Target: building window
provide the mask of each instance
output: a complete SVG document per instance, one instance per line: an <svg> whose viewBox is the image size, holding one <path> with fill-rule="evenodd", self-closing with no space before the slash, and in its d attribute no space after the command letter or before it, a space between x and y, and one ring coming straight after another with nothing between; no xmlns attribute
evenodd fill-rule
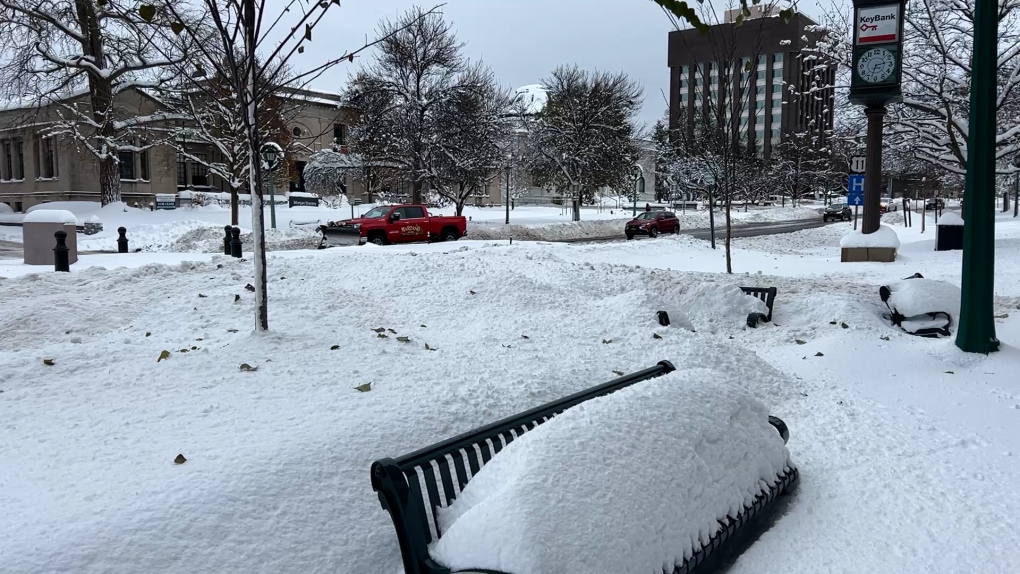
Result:
<svg viewBox="0 0 1020 574"><path fill-rule="evenodd" d="M135 180L134 152L129 150L120 150L118 153L119 168L120 180Z"/></svg>
<svg viewBox="0 0 1020 574"><path fill-rule="evenodd" d="M783 53L775 53L774 56L774 63L777 67L781 67L782 61L783 63Z"/></svg>
<svg viewBox="0 0 1020 574"><path fill-rule="evenodd" d="M148 149L145 149L139 153L139 176L142 181L150 181L149 164L149 154Z"/></svg>
<svg viewBox="0 0 1020 574"><path fill-rule="evenodd" d="M781 93L782 91L782 85L780 84L775 84L774 83L772 92L775 93Z"/></svg>
<svg viewBox="0 0 1020 574"><path fill-rule="evenodd" d="M299 137L302 135L302 131L300 127L294 127L292 131L293 135L297 137Z"/></svg>
<svg viewBox="0 0 1020 574"><path fill-rule="evenodd" d="M191 155L193 155L196 161L191 161L191 182L194 187L206 187L209 185L208 176L208 168L206 164L208 157L206 153L196 153Z"/></svg>
<svg viewBox="0 0 1020 574"><path fill-rule="evenodd" d="M19 139L14 141L15 153L15 162L14 166L13 179L18 180L22 180L25 178L24 159L24 141Z"/></svg>
<svg viewBox="0 0 1020 574"><path fill-rule="evenodd" d="M36 159L35 163L36 169L36 177L43 179L53 179L57 177L57 156L55 143L52 137L37 137L38 144L36 148Z"/></svg>
<svg viewBox="0 0 1020 574"><path fill-rule="evenodd" d="M334 142L338 145L347 145L347 125L338 123L334 125Z"/></svg>
<svg viewBox="0 0 1020 574"><path fill-rule="evenodd" d="M12 142L8 140L2 142L2 163L0 171L0 180L10 180L14 179L13 174L13 155Z"/></svg>
<svg viewBox="0 0 1020 574"><path fill-rule="evenodd" d="M185 187L188 185L187 180L187 163L183 154L179 153L177 155L177 185L180 187Z"/></svg>

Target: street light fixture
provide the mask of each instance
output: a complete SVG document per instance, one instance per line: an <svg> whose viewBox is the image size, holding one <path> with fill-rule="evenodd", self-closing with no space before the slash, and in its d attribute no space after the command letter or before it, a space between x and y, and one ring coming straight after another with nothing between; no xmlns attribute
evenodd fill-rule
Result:
<svg viewBox="0 0 1020 574"><path fill-rule="evenodd" d="M269 173L269 183L271 210L271 228L276 230L275 201L275 196L273 172L277 169L282 158L282 149L275 142L265 142L260 149L260 154Z"/></svg>
<svg viewBox="0 0 1020 574"><path fill-rule="evenodd" d="M507 154L506 173L506 192L505 213L506 213L505 220L505 224L509 226L510 220L510 210L511 192L510 187L511 165L513 157L511 152Z"/></svg>

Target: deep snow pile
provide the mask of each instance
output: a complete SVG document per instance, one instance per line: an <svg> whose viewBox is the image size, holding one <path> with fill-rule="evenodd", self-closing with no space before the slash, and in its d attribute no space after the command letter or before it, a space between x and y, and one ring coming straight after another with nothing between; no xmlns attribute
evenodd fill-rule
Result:
<svg viewBox="0 0 1020 574"><path fill-rule="evenodd" d="M437 512L442 535L430 552L441 563L457 571L478 568L523 574L584 574L588 573L643 574L660 571L663 565L680 564L716 534L725 516L735 517L790 466L790 456L777 430L768 423L768 408L740 387L740 381L730 374L701 369L679 371L585 402L564 412L512 442L474 476L452 506Z"/></svg>
<svg viewBox="0 0 1020 574"><path fill-rule="evenodd" d="M877 287L919 271L931 278L959 280L960 254L932 250L932 232L904 231L903 258L892 264L839 264L838 251L825 256L780 255L736 249L734 275L723 275L722 252L689 237L595 245L465 243L276 253L269 256L271 334L253 335L251 262L201 255L207 262L106 270L84 268L91 261L172 260L165 254L84 256L69 275L38 269L18 279L0 279L0 468L2 507L0 561L4 574L64 572L326 572L395 574L400 564L393 527L370 487L369 466L376 458L398 455L668 358L681 369L707 368L734 375L791 428L790 447L803 478L789 511L735 563L732 573L858 571L947 574L972 570L976 547L988 572L1012 572L1020 558L1014 519L1020 510L1015 478L1020 472L1020 389L1014 370L1020 359L1020 272L1010 262L1020 242L1020 227L1001 217L998 223L996 325L1004 350L990 356L962 354L951 341L914 338L885 322ZM649 300L679 301L683 285L775 285L779 290L773 323L751 330L740 323L714 333L657 326Z"/></svg>
<svg viewBox="0 0 1020 574"><path fill-rule="evenodd" d="M687 368L712 368L735 377L758 371L748 389L768 405L796 398L796 384L733 343L655 324L634 268L569 264L547 253L508 247L453 250L422 255L373 250L325 250L306 257L270 259L270 334L252 336L251 262L220 256L210 263L38 275L0 281L0 396L6 429L0 436L5 517L0 523L5 574L54 571L161 572L241 572L270 571L393 573L400 562L391 524L370 487L368 467L375 458L394 456L616 377L614 371L634 371L668 358ZM243 362L258 370L240 371ZM188 462L174 465L178 453Z"/></svg>

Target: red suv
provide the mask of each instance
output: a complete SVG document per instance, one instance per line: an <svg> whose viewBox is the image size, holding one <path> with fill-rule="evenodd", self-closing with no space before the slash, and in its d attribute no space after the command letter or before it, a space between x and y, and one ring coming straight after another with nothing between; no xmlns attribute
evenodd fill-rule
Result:
<svg viewBox="0 0 1020 574"><path fill-rule="evenodd" d="M640 214L625 225L625 233L628 240L633 239L635 235L646 235L653 238L657 236L661 233L670 233L679 234L680 230L680 221L674 213L666 211L647 211Z"/></svg>

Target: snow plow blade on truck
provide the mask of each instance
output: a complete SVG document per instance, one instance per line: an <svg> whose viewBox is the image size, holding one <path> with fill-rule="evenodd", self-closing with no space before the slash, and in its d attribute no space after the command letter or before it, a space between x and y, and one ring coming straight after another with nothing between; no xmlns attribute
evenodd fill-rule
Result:
<svg viewBox="0 0 1020 574"><path fill-rule="evenodd" d="M362 241L360 226L350 225L330 225L320 225L318 229L322 235L319 246L320 249L337 246L346 246L359 245Z"/></svg>
<svg viewBox="0 0 1020 574"><path fill-rule="evenodd" d="M513 567L501 563L522 549L516 546L526 539L517 528L507 538L509 546L473 545L477 549L456 556L458 548L467 548L475 532L482 536L490 529L510 530L514 525L489 524L487 529L472 523L458 533L459 541L444 549L439 541L468 514L455 518L452 524L444 525L440 518L476 476L515 439L580 404L659 377L672 376L676 368L667 360L655 365L395 458L382 458L373 463L370 470L372 487L393 522L405 574L516 574ZM781 466L769 466L777 474L768 480L755 480L744 471L734 484L745 482L757 487L756 495L740 504L718 508L716 526L707 539L695 525L692 536L682 533L666 544L676 543L675 562L663 565L663 574L706 574L725 567L757 538L781 506L777 499L795 488L800 472L789 460ZM787 425L777 417L769 415L766 422L758 410L753 428L763 431L762 439L736 441L745 445L754 444L775 454L784 449L790 435ZM526 502L536 494L533 490L498 487L514 481L489 475L487 486L496 485L497 497L476 496L479 508L499 497L517 496L512 502ZM680 487L663 483L664 504L684 504L685 497L669 494ZM670 531L684 529L685 512L667 513L678 521ZM667 384L676 383L675 392L687 392L683 379L663 379ZM559 486L568 490L589 481L581 481ZM610 468L614 465L584 459L600 468ZM617 534L604 531L594 538L612 538ZM679 428L678 433L701 432L696 429ZM599 548L577 548L577 552L595 551ZM577 497L576 504L586 504L586 497ZM664 425L674 425L677 421L663 419ZM623 538L633 534L633 530L619 533ZM576 459L562 461L569 467ZM443 563L438 556L454 559ZM534 441L522 448L535 448ZM694 547L682 548L693 540ZM556 481L545 483L554 489ZM695 491L709 490L709 484ZM629 526L615 523L612 528ZM717 414L720 421L729 417ZM734 451L737 458L745 455Z"/></svg>

